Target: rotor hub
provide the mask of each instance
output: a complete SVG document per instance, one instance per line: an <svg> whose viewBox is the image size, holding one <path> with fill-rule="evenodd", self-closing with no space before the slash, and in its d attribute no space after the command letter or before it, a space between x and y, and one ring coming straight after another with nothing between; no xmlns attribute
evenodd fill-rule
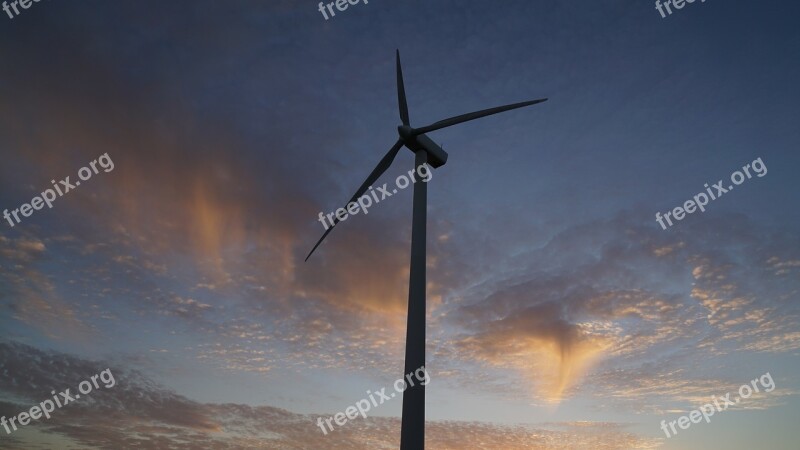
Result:
<svg viewBox="0 0 800 450"><path fill-rule="evenodd" d="M398 127L398 132L400 137L405 141L413 140L415 136L413 128L407 125L401 125L399 126Z"/></svg>

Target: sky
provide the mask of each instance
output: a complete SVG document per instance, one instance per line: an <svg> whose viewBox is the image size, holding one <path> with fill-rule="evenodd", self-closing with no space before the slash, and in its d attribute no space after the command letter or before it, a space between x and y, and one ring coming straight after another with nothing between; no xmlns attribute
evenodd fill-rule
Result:
<svg viewBox="0 0 800 450"><path fill-rule="evenodd" d="M324 230L317 216L342 207L397 138L396 49L400 50L412 126L476 110L546 96L548 102L429 133L450 155L428 182L426 447L433 449L794 449L800 436L800 277L800 151L800 34L795 23L800 7L786 0L693 2L663 17L649 0L597 2L438 0L358 3L326 19L313 1L43 1L0 16L0 208L19 215L0 221L0 417L12 418L107 369L115 380L10 433L0 427L0 449L239 449L398 449L402 399L397 397L326 433L317 424L403 377L412 194L409 186L338 225L307 263L303 259ZM666 424L759 380L760 391L698 423L666 433ZM414 165L413 154L404 148L380 182L390 187ZM33 211L22 206L56 186L69 190ZM685 204L700 194L716 195L700 210Z"/></svg>

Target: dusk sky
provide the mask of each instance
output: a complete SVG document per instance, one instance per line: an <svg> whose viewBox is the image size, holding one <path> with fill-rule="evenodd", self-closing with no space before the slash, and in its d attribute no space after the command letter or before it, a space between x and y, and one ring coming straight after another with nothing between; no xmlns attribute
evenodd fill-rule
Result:
<svg viewBox="0 0 800 450"><path fill-rule="evenodd" d="M303 259L325 230L317 218L344 205L397 138L396 48L402 59L412 126L484 108L545 97L549 101L427 134L450 154L428 183L426 448L437 450L488 449L797 449L800 438L800 54L799 5L789 1L700 0L662 16L650 0L579 1L363 0L326 19L312 0L168 1L39 0L0 14L0 211L9 211L0 221L0 416L10 419L109 368L115 380L31 423L0 431L1 449L399 449L401 395L324 434L317 424L403 377L413 190L410 186L340 223L306 263ZM730 393L732 399L760 380L760 392L668 436L661 427ZM377 187L414 168L414 154L404 148ZM69 176L74 187L45 205L31 201ZM701 193L709 199L703 211L685 205Z"/></svg>

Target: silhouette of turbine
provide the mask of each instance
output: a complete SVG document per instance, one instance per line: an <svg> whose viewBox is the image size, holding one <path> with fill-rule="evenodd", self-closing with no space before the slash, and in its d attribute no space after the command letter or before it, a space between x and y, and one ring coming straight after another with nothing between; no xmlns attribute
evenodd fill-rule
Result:
<svg viewBox="0 0 800 450"><path fill-rule="evenodd" d="M369 175L345 206L359 199L367 190L391 165L403 145L415 153L415 169L426 163L435 168L443 166L447 162L448 154L424 133L426 133L495 114L544 102L546 98L496 107L448 118L420 128L411 128L399 54L399 49L396 54L397 86L400 118L402 123L398 128L399 138ZM427 208L427 182L414 183L410 272L405 361L405 375L425 366L426 305L426 230ZM401 437L401 450L424 450L425 396L425 385L417 384L406 389L403 394ZM306 262L339 221L337 217L305 258Z"/></svg>

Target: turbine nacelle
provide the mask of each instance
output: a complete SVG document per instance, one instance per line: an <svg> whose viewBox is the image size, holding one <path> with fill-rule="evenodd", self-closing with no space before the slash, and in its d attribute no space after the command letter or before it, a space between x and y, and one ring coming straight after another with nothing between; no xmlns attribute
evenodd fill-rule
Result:
<svg viewBox="0 0 800 450"><path fill-rule="evenodd" d="M419 134L417 130L407 125L399 125L398 132L401 140L405 146L415 153L419 151L425 151L427 154L427 162L433 168L438 168L444 165L448 158L448 154L436 143L424 134Z"/></svg>

